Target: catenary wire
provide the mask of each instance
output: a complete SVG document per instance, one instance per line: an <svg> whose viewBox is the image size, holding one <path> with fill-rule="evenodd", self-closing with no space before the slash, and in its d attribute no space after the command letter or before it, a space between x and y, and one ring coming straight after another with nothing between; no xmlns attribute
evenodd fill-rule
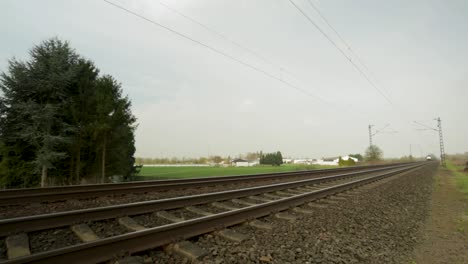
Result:
<svg viewBox="0 0 468 264"><path fill-rule="evenodd" d="M290 3L308 20L325 38L345 57L360 74L375 90L377 90L380 95L385 98L388 103L392 105L394 105L393 104L389 98L372 82L369 78L356 64L328 35L310 18L293 0L289 0Z"/></svg>
<svg viewBox="0 0 468 264"><path fill-rule="evenodd" d="M214 52L238 63L253 70L263 74L270 78L274 79L292 88L297 90L326 104L330 104L330 103L321 98L321 97L301 88L270 73L255 66L238 59L224 52L209 45L199 41L191 37L177 31L167 26L161 24L142 15L135 12L115 3L108 0L103 0L104 2L124 11L139 18L152 24L162 28L174 34L191 41L210 50Z"/></svg>
<svg viewBox="0 0 468 264"><path fill-rule="evenodd" d="M162 1L159 1L160 4L169 10L177 14L198 25L217 36L220 38L225 40L229 42L235 46L253 55L262 61L277 68L281 69L285 71L283 67L276 66L276 65L258 53L249 48L246 47L242 45L223 34L200 22L189 16L170 6L166 3Z"/></svg>
<svg viewBox="0 0 468 264"><path fill-rule="evenodd" d="M346 47L350 52L363 67L371 76L373 75L371 70L369 68L362 60L358 55L351 47L348 42L344 40L344 39L338 31L331 24L328 20L323 14L317 6L313 4L311 0L307 0L309 4L318 14L322 19L328 26L337 35L340 40ZM382 88L383 91L387 90L384 88ZM388 95L388 91L386 91L387 93ZM375 75L374 78L375 80Z"/></svg>

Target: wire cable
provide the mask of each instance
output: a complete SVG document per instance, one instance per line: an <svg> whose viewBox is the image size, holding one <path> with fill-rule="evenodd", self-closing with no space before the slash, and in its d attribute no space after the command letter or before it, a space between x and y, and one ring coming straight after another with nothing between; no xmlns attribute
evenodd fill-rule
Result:
<svg viewBox="0 0 468 264"><path fill-rule="evenodd" d="M289 0L290 3L308 20L325 38L343 55L352 65L373 88L377 91L378 91L381 96L384 97L389 104L393 105L393 104L389 98L372 82L369 78L353 61L332 39L307 15L293 0Z"/></svg>
<svg viewBox="0 0 468 264"><path fill-rule="evenodd" d="M340 40L346 47L350 52L363 67L371 76L373 75L371 70L369 68L351 47L344 39L341 35L331 24L328 20L323 14L317 6L313 4L311 0L307 0L309 4L319 15L322 19L333 31L338 37ZM385 89L383 88L383 90L387 90ZM388 91L386 91L387 93L388 95Z"/></svg>
<svg viewBox="0 0 468 264"><path fill-rule="evenodd" d="M320 97L307 91L284 80L276 76L257 67L247 63L232 56L226 53L207 44L201 42L191 37L177 31L167 26L161 24L144 16L139 14L124 7L108 0L103 0L104 2L124 11L145 21L162 28L178 36L188 40L212 51L213 52L223 56L253 70L263 74L270 78L274 79L292 88L297 90L326 104L331 104Z"/></svg>
<svg viewBox="0 0 468 264"><path fill-rule="evenodd" d="M181 12L178 10L170 6L166 3L162 1L159 1L160 4L169 10L177 14L198 25L222 39L226 40L227 41L241 49L253 55L264 62L268 64L276 67L281 69L283 67L278 67L276 66L271 62L256 52L244 46L229 38L223 34L213 29Z"/></svg>

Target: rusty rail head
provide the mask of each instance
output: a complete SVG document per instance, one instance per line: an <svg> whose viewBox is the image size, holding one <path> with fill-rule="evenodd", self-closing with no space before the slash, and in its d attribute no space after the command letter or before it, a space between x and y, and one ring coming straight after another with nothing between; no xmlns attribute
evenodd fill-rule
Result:
<svg viewBox="0 0 468 264"><path fill-rule="evenodd" d="M100 220L124 216L142 214L157 211L177 208L194 205L219 201L254 195L312 184L322 183L342 179L383 171L418 166L411 163L411 165L401 165L397 168L382 168L342 174L317 178L296 181L234 190L203 194L149 201L118 205L54 213L41 215L13 218L0 220L0 237L15 232L28 232L71 225L80 222Z"/></svg>
<svg viewBox="0 0 468 264"><path fill-rule="evenodd" d="M373 166L360 166L332 169L310 170L304 171L245 175L214 177L207 177L191 179L165 180L146 181L126 183L102 184L82 185L54 187L6 190L0 191L0 206L29 203L33 202L56 201L72 199L89 198L110 195L151 192L166 190L203 187L212 185L216 185L250 181L254 182L264 180L274 179L287 176L296 177L320 174L325 174L348 171L352 171L370 168L376 168L397 167L409 164L407 163L400 163L396 164L389 164Z"/></svg>
<svg viewBox="0 0 468 264"><path fill-rule="evenodd" d="M6 261L5 264L22 263L66 263L70 264L87 262L88 263L96 263L110 260L120 253L134 253L155 248L173 242L177 239L186 239L195 236L214 231L220 227L226 227L238 224L254 218L262 217L268 215L272 212L280 211L318 199L351 189L419 167L424 166L424 164L407 167L394 171L384 173L371 177L303 194L296 195L282 199L208 216L198 218L182 222L125 234L99 240L94 242L84 243L78 245L36 254L29 256Z"/></svg>

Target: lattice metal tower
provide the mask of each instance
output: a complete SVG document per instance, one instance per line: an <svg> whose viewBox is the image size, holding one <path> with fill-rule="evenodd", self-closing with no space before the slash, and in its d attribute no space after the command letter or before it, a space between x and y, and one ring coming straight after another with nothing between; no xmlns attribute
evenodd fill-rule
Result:
<svg viewBox="0 0 468 264"><path fill-rule="evenodd" d="M373 125L369 125L368 130L369 128L369 146L372 146L372 138L373 134L372 133L372 129Z"/></svg>
<svg viewBox="0 0 468 264"><path fill-rule="evenodd" d="M436 119L438 123L438 128L440 143L440 153L441 165L446 168L445 153L443 138L442 129L441 121L440 117Z"/></svg>

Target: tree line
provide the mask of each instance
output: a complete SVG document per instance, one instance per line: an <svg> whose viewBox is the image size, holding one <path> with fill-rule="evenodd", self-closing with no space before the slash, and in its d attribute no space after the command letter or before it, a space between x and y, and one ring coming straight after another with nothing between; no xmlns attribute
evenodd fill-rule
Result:
<svg viewBox="0 0 468 264"><path fill-rule="evenodd" d="M264 165L268 165L279 166L282 164L283 164L283 159L282 155L280 151L277 151L277 152L262 154L264 153L261 153L260 158L260 164Z"/></svg>
<svg viewBox="0 0 468 264"><path fill-rule="evenodd" d="M99 182L105 182L108 176L115 175L127 176L132 172L134 161L134 135L136 119L131 112L131 103L128 97L123 95L121 85L111 75L101 75L93 62L81 56L66 42L53 38L33 47L30 52L30 59L26 61L10 60L8 70L0 75L0 88L3 93L0 98L0 185L4 187L22 187L80 183L84 178Z"/></svg>

